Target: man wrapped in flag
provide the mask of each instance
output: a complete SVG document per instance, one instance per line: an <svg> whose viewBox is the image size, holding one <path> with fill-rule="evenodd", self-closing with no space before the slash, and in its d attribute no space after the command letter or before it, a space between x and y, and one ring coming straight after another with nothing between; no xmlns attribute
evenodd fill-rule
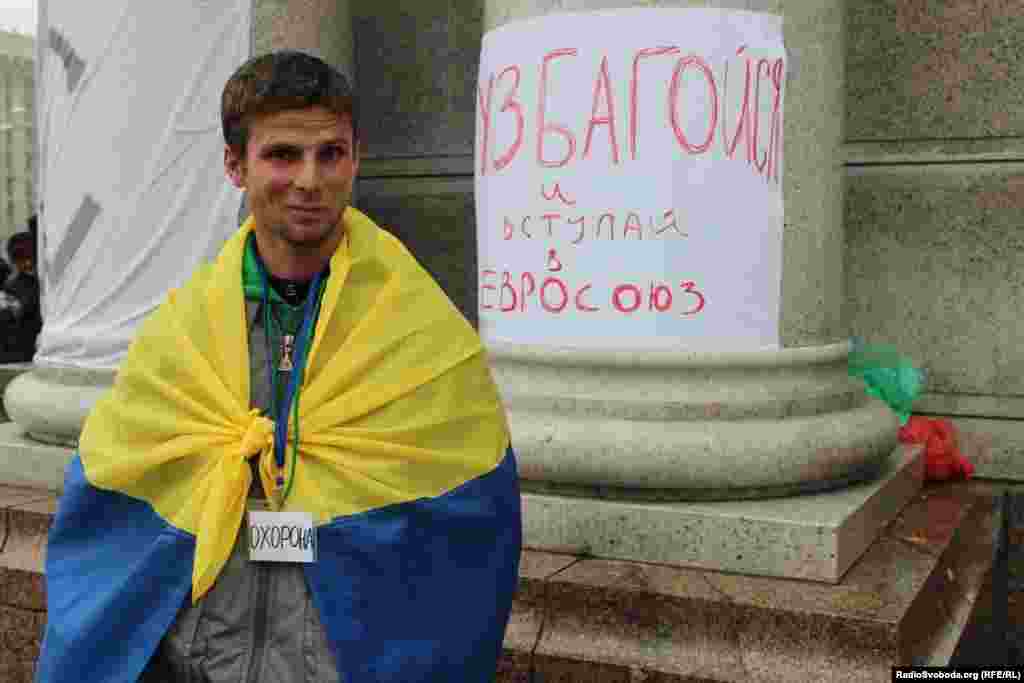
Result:
<svg viewBox="0 0 1024 683"><path fill-rule="evenodd" d="M517 581L521 538L520 497L506 420L479 338L434 282L398 241L349 204L359 159L357 101L343 76L319 59L292 51L252 58L230 78L221 97L226 169L231 182L247 191L251 215L218 255L168 298L140 328L110 392L90 413L71 464L49 542L46 565L48 622L36 674L38 683L73 681L418 682L493 681Z"/></svg>

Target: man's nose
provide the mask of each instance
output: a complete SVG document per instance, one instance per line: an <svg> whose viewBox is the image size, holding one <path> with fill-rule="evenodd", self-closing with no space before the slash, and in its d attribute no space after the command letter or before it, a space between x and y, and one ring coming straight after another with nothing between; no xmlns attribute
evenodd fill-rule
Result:
<svg viewBox="0 0 1024 683"><path fill-rule="evenodd" d="M318 187L320 179L320 170L319 165L315 157L306 156L303 160L294 181L294 185L299 189L310 191L314 190Z"/></svg>

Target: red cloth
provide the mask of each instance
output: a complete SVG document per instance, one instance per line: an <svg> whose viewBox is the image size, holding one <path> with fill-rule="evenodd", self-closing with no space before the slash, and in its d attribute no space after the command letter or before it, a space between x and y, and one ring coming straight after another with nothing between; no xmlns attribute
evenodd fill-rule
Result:
<svg viewBox="0 0 1024 683"><path fill-rule="evenodd" d="M904 443L925 444L925 479L940 481L958 477L969 478L973 474L974 466L959 450L956 429L948 419L932 419L920 416L911 416L906 424L900 428L898 435L899 440Z"/></svg>

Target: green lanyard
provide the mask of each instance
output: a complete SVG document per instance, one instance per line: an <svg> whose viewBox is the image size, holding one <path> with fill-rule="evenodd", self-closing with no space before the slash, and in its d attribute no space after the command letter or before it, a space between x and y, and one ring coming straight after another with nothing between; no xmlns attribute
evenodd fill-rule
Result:
<svg viewBox="0 0 1024 683"><path fill-rule="evenodd" d="M294 473L298 455L297 449L299 440L299 396L315 322L319 314L325 271L318 273L307 294L303 309L303 318L294 354L295 358L283 400L278 404L277 372L273 367L273 348L270 329L271 324L268 275L261 261L257 260L262 282L262 300L264 311L264 329L267 346L267 359L268 377L271 389L271 412L275 422L275 458L279 473L277 477L275 490L284 489L278 504L283 505L289 494L294 483ZM287 478L283 478L287 449L288 415L290 407L295 427L292 442L292 455Z"/></svg>

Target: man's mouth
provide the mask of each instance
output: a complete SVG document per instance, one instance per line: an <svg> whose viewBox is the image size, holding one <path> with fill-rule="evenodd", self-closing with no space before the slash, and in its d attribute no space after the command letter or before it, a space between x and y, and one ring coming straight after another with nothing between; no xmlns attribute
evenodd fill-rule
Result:
<svg viewBox="0 0 1024 683"><path fill-rule="evenodd" d="M313 216L317 216L325 212L327 210L322 207L289 206L288 209L301 215Z"/></svg>

